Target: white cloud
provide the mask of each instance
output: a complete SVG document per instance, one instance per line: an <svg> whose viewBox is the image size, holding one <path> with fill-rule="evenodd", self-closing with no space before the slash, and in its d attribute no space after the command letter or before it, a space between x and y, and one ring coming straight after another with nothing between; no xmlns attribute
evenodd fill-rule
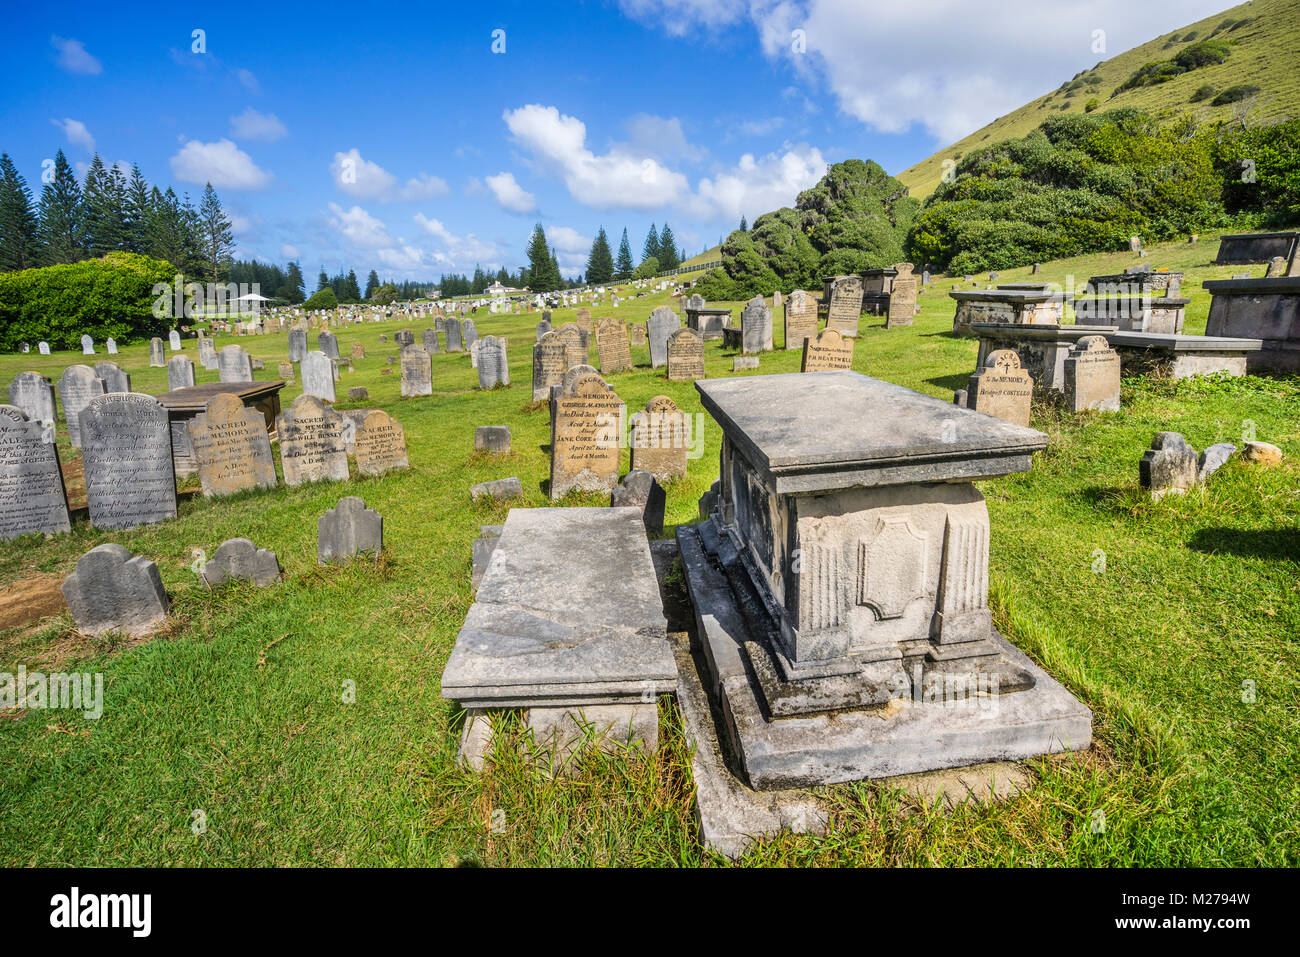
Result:
<svg viewBox="0 0 1300 957"><path fill-rule="evenodd" d="M678 118L666 118L638 112L626 121L629 138L626 151L651 156L664 161L678 159L695 162L705 158L706 151L693 145L688 142Z"/></svg>
<svg viewBox="0 0 1300 957"><path fill-rule="evenodd" d="M357 198L387 202L395 200L408 201L426 200L446 193L448 189L446 182L440 178L421 173L418 177L408 179L405 185L399 188L397 184L397 177L379 165L362 157L358 149L354 147L345 153L337 152L330 167L336 188Z"/></svg>
<svg viewBox="0 0 1300 957"><path fill-rule="evenodd" d="M230 128L231 136L237 139L270 142L280 139L288 133L284 125L274 114L264 114L249 106L241 115L230 117Z"/></svg>
<svg viewBox="0 0 1300 957"><path fill-rule="evenodd" d="M329 205L329 210L333 214L329 221L330 225L334 229L353 245L370 249L391 246L393 242L384 223L358 205L353 205L348 211L332 201Z"/></svg>
<svg viewBox="0 0 1300 957"><path fill-rule="evenodd" d="M69 118L65 118L61 121L57 119L51 119L52 123L63 131L70 144L80 146L88 151L94 151L94 139L86 126L83 122Z"/></svg>
<svg viewBox="0 0 1300 957"><path fill-rule="evenodd" d="M512 172L504 171L497 175L484 177L484 182L502 208L510 212L520 214L530 213L536 209L535 195L522 189Z"/></svg>
<svg viewBox="0 0 1300 957"><path fill-rule="evenodd" d="M65 38L54 35L50 39L58 54L56 62L59 67L71 73L86 75L99 75L102 71L102 65L99 59L88 52L80 40Z"/></svg>
<svg viewBox="0 0 1300 957"><path fill-rule="evenodd" d="M228 209L227 213L231 223L232 234L236 237L246 239L257 233L262 223L261 217L255 214L247 215Z"/></svg>
<svg viewBox="0 0 1300 957"><path fill-rule="evenodd" d="M747 6L744 0L619 0L619 7L629 16L648 25L658 26L672 36L684 36L695 31L716 29L733 24L745 15Z"/></svg>
<svg viewBox="0 0 1300 957"><path fill-rule="evenodd" d="M233 141L224 138L216 142L206 143L195 140L188 140L169 161L173 175L180 181L202 185L210 181L215 188L240 189L257 189L268 185L273 178L271 174L259 168L248 154L239 149Z"/></svg>
<svg viewBox="0 0 1300 957"><path fill-rule="evenodd" d="M647 155L641 155L616 147L600 156L586 147L586 126L580 119L562 114L554 107L531 104L503 112L503 118L516 141L534 155L540 165L560 176L574 199L594 208L652 209L674 202L688 190L686 178Z"/></svg>
<svg viewBox="0 0 1300 957"><path fill-rule="evenodd" d="M502 263L502 251L495 243L480 239L472 233L461 236L451 233L441 221L416 213L413 220L426 232L437 240L439 250L432 254L432 262L445 268L460 270L472 269L476 263L486 268L498 268Z"/></svg>
<svg viewBox="0 0 1300 957"><path fill-rule="evenodd" d="M286 243L281 245L280 250L281 257L287 260L297 260L300 256L300 250L296 246Z"/></svg>
<svg viewBox="0 0 1300 957"><path fill-rule="evenodd" d="M256 93L260 92L260 84L255 75L250 71L244 68L237 68L234 72L236 77L243 86L251 92Z"/></svg>
<svg viewBox="0 0 1300 957"><path fill-rule="evenodd" d="M825 174L827 162L817 148L802 144L757 159L753 154L743 154L736 166L699 181L693 210L700 219L738 221L742 214L750 218L781 207L792 205L798 193L813 186Z"/></svg>
<svg viewBox="0 0 1300 957"><path fill-rule="evenodd" d="M582 253L584 258L589 252L593 241L592 237L584 236L575 229L565 226L552 226L544 228L549 245L556 251L570 253Z"/></svg>

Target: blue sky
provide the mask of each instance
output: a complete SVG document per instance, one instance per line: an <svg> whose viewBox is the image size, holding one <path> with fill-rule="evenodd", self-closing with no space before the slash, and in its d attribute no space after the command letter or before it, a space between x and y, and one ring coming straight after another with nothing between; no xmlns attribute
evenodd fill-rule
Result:
<svg viewBox="0 0 1300 957"><path fill-rule="evenodd" d="M61 148L81 170L96 150L107 163L139 163L148 181L198 195L211 179L235 223L238 255L276 262L299 259L305 272L377 269L383 277L431 279L443 273L521 265L532 224L543 222L567 276L582 271L592 237L602 224L615 244L625 225L637 257L650 223L670 223L681 247L691 255L713 245L740 221L791 202L835 161L870 157L893 174L1111 55L1227 7L1221 0L1148 0L1140 9L1119 0L1007 0L995 6L939 0L879 3L858 0L601 0L561 4L486 2L466 4L322 3L282 10L271 4L25 4L8 10L0 142L38 194L43 162Z"/></svg>

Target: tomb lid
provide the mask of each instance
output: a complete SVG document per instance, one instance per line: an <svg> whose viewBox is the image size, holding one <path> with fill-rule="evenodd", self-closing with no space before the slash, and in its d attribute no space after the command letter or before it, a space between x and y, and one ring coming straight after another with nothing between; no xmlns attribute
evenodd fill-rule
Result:
<svg viewBox="0 0 1300 957"><path fill-rule="evenodd" d="M1030 282L1020 283L999 283L996 289L1003 290L1047 291L1053 285L1049 283L1034 283Z"/></svg>
<svg viewBox="0 0 1300 957"><path fill-rule="evenodd" d="M991 290L950 291L948 295L952 298L959 300L1035 303L1052 301L1063 302L1064 294L1061 290L996 288Z"/></svg>
<svg viewBox="0 0 1300 957"><path fill-rule="evenodd" d="M640 508L556 508L511 509L441 679L442 696L460 701L464 707L521 706L549 703L637 701L646 690L671 691L676 687L676 669Z"/></svg>
<svg viewBox="0 0 1300 957"><path fill-rule="evenodd" d="M1157 333L1131 331L1111 333L1106 336L1111 346L1138 347L1179 352L1232 352L1255 351L1262 348L1262 340L1250 338Z"/></svg>
<svg viewBox="0 0 1300 957"><path fill-rule="evenodd" d="M1202 286L1214 295L1236 293L1256 295L1284 295L1300 293L1300 276L1282 276L1284 277L1210 280L1203 281Z"/></svg>
<svg viewBox="0 0 1300 957"><path fill-rule="evenodd" d="M259 382L209 382L154 395L159 403L170 411L204 411L209 400L216 395L225 393L236 395L247 403L251 399L256 399L277 393L284 388L286 383L280 380Z"/></svg>
<svg viewBox="0 0 1300 957"><path fill-rule="evenodd" d="M890 266L863 270L858 274L864 278L876 278L884 276L892 277L897 275L898 271L896 267Z"/></svg>
<svg viewBox="0 0 1300 957"><path fill-rule="evenodd" d="M1223 240L1257 239L1272 238L1295 238L1300 237L1300 232L1292 231L1283 231L1279 232L1267 232L1232 234L1222 234L1219 238Z"/></svg>
<svg viewBox="0 0 1300 957"><path fill-rule="evenodd" d="M1024 340L1072 340L1087 335L1108 335L1119 330L1117 325L1057 324L1022 324L994 321L976 321L968 324L970 329L980 337L989 338L1002 338Z"/></svg>
<svg viewBox="0 0 1300 957"><path fill-rule="evenodd" d="M805 493L857 486L876 486L985 479L1030 469L1032 453L1046 447L1047 435L849 370L696 381L702 403L731 441L778 493Z"/></svg>
<svg viewBox="0 0 1300 957"><path fill-rule="evenodd" d="M1108 303L1129 304L1137 303L1149 308L1162 309L1184 307L1190 303L1190 298L1167 297L1080 295L1072 303L1077 307L1081 303L1104 302Z"/></svg>

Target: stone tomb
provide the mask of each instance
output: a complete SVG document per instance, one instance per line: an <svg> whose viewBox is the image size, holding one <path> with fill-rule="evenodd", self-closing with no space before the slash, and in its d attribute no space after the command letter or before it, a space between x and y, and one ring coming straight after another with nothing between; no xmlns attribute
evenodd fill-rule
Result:
<svg viewBox="0 0 1300 957"><path fill-rule="evenodd" d="M79 418L80 413L96 397L105 394L104 383L89 366L79 364L66 367L58 383L59 402L62 406L69 435L70 444L75 447L80 447L82 443Z"/></svg>
<svg viewBox="0 0 1300 957"><path fill-rule="evenodd" d="M986 357L980 369L970 377L964 398L960 392L955 398L956 404L1022 426L1029 426L1033 393L1033 381L1028 371L1022 368L1019 356L1013 349L995 350Z"/></svg>
<svg viewBox="0 0 1300 957"><path fill-rule="evenodd" d="M630 345L626 328L621 321L611 318L598 318L596 326L596 337L599 368L602 376L608 376L618 372L628 371L632 368Z"/></svg>
<svg viewBox="0 0 1300 957"><path fill-rule="evenodd" d="M478 374L479 388L483 390L490 390L500 385L506 386L510 385L506 337L487 335L476 341L478 356L477 370Z"/></svg>
<svg viewBox="0 0 1300 957"><path fill-rule="evenodd" d="M723 330L730 322L731 310L726 308L708 308L703 297L696 294L688 298L685 306L686 326L694 331L706 341L723 338Z"/></svg>
<svg viewBox="0 0 1300 957"><path fill-rule="evenodd" d="M314 396L304 393L297 398L289 409L277 417L277 429L283 475L286 485L295 486L310 482L326 480L346 480L350 477L343 433L343 419L340 414Z"/></svg>
<svg viewBox="0 0 1300 957"><path fill-rule="evenodd" d="M552 389L563 386L564 377L569 367L565 341L558 332L547 332L534 345L532 378L533 402L548 400L551 396Z"/></svg>
<svg viewBox="0 0 1300 957"><path fill-rule="evenodd" d="M1061 325L1064 308L1064 293L1055 291L1044 285L1033 285L1028 287L969 291L950 291L949 296L957 301L952 332L960 336L972 335L971 324L978 322L998 322L1019 325Z"/></svg>
<svg viewBox="0 0 1300 957"><path fill-rule="evenodd" d="M152 632L165 621L169 608L169 602L155 563L132 553L121 544L109 543L94 547L78 560L75 571L64 580L61 590L80 634L93 636L116 630L135 637Z"/></svg>
<svg viewBox="0 0 1300 957"><path fill-rule="evenodd" d="M18 373L9 385L8 392L10 404L22 409L31 421L52 424L56 421L56 402L53 384L38 372L27 371Z"/></svg>
<svg viewBox="0 0 1300 957"><path fill-rule="evenodd" d="M989 521L984 499L973 483L1028 469L1048 437L855 372L795 374L697 382L702 402L723 430L720 488L707 520L697 526L678 526L677 535L703 651L707 688L726 719L718 730L749 787L759 790L812 786L1029 757L1090 746L1092 717L1088 709L996 632L987 603Z"/></svg>
<svg viewBox="0 0 1300 957"><path fill-rule="evenodd" d="M797 289L792 291L784 304L784 348L788 350L795 349L802 349L805 341L817 335L818 325L817 303L814 295L808 291Z"/></svg>
<svg viewBox="0 0 1300 957"><path fill-rule="evenodd" d="M669 336L675 331L683 327L680 318L670 307L657 307L647 320L647 338L650 351L652 368L661 368L667 363L667 345Z"/></svg>
<svg viewBox="0 0 1300 957"><path fill-rule="evenodd" d="M669 396L654 396L647 404L645 410L634 414L630 421L630 469L646 471L662 484L686 475L688 451L692 448L691 417L682 411Z"/></svg>
<svg viewBox="0 0 1300 957"><path fill-rule="evenodd" d="M1064 366L1064 397L1067 410L1077 412L1089 410L1118 411L1120 406L1121 363L1119 353L1110 348L1105 337L1098 335L1081 337L1067 355Z"/></svg>
<svg viewBox="0 0 1300 957"><path fill-rule="evenodd" d="M359 475L378 476L390 471L410 468L403 427L382 410L371 410L355 431L355 454Z"/></svg>
<svg viewBox="0 0 1300 957"><path fill-rule="evenodd" d="M205 411L189 421L188 429L204 497L217 497L257 488L276 488L277 482L272 452L263 414L255 408L246 407L238 396L229 393L216 395L208 401Z"/></svg>
<svg viewBox="0 0 1300 957"><path fill-rule="evenodd" d="M626 411L624 404L597 373L588 372L579 375L551 400L551 460L549 491L552 501L562 498L569 490L609 491L618 483L620 456Z"/></svg>
<svg viewBox="0 0 1300 957"><path fill-rule="evenodd" d="M175 475L173 466L171 432L167 410L152 396L133 393L111 393L93 398L79 415L87 501L91 526L103 529L126 529L173 519L177 516Z"/></svg>
<svg viewBox="0 0 1300 957"><path fill-rule="evenodd" d="M801 365L801 372L817 372L850 369L852 365L854 344L854 339L844 337L836 330L828 327L813 337L804 341Z"/></svg>
<svg viewBox="0 0 1300 957"><path fill-rule="evenodd" d="M65 488L53 433L42 421L31 420L22 409L12 405L0 405L0 540L6 541L22 535L36 533L57 534L71 530Z"/></svg>
<svg viewBox="0 0 1300 957"><path fill-rule="evenodd" d="M855 275L830 277L824 281L824 295L827 305L827 328L833 329L843 336L856 337L862 308L863 296L863 286L861 278Z"/></svg>
<svg viewBox="0 0 1300 957"><path fill-rule="evenodd" d="M1247 368L1249 372L1264 371L1291 372L1300 371L1300 277L1278 277L1203 281L1202 285L1213 295L1206 330L1206 336L1243 337L1261 340L1262 348L1247 357Z"/></svg>
<svg viewBox="0 0 1300 957"><path fill-rule="evenodd" d="M441 679L441 694L467 710L459 758L478 771L492 749L491 711L520 708L540 757L554 767L567 763L577 742L588 739L607 749L635 743L653 752L658 742L656 695L675 691L677 675L640 508L531 508L510 510Z"/></svg>
<svg viewBox="0 0 1300 957"><path fill-rule="evenodd" d="M424 347L413 345L402 350L401 355L401 397L406 398L432 395L432 368L430 355Z"/></svg>
<svg viewBox="0 0 1300 957"><path fill-rule="evenodd" d="M667 344L667 378L671 381L692 381L705 377L703 341L693 330L683 328L674 331L669 337Z"/></svg>

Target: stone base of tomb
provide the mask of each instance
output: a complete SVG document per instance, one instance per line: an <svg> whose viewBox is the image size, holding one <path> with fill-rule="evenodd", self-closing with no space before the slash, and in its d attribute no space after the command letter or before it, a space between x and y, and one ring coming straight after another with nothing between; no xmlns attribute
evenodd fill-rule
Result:
<svg viewBox="0 0 1300 957"><path fill-rule="evenodd" d="M720 738L742 780L757 791L815 786L1002 761L1013 761L1055 752L1086 749L1091 743L1091 711L995 631L972 648L917 641L901 650L901 661L867 664L858 674L789 681L778 671L765 629L750 626L755 616L736 597L727 574L705 544L718 538L706 521L699 526L680 526L677 535L688 590L694 609L706 690L716 699L720 715Z"/></svg>
<svg viewBox="0 0 1300 957"><path fill-rule="evenodd" d="M642 702L639 698L615 703L532 706L518 710L527 735L525 743L530 759L555 771L567 771L583 756L593 750L616 753L625 749L638 748L652 754L658 748L658 724L657 705L652 695L650 702ZM495 746L492 714L512 710L500 708L467 708L458 751L458 760L475 771L482 771Z"/></svg>

